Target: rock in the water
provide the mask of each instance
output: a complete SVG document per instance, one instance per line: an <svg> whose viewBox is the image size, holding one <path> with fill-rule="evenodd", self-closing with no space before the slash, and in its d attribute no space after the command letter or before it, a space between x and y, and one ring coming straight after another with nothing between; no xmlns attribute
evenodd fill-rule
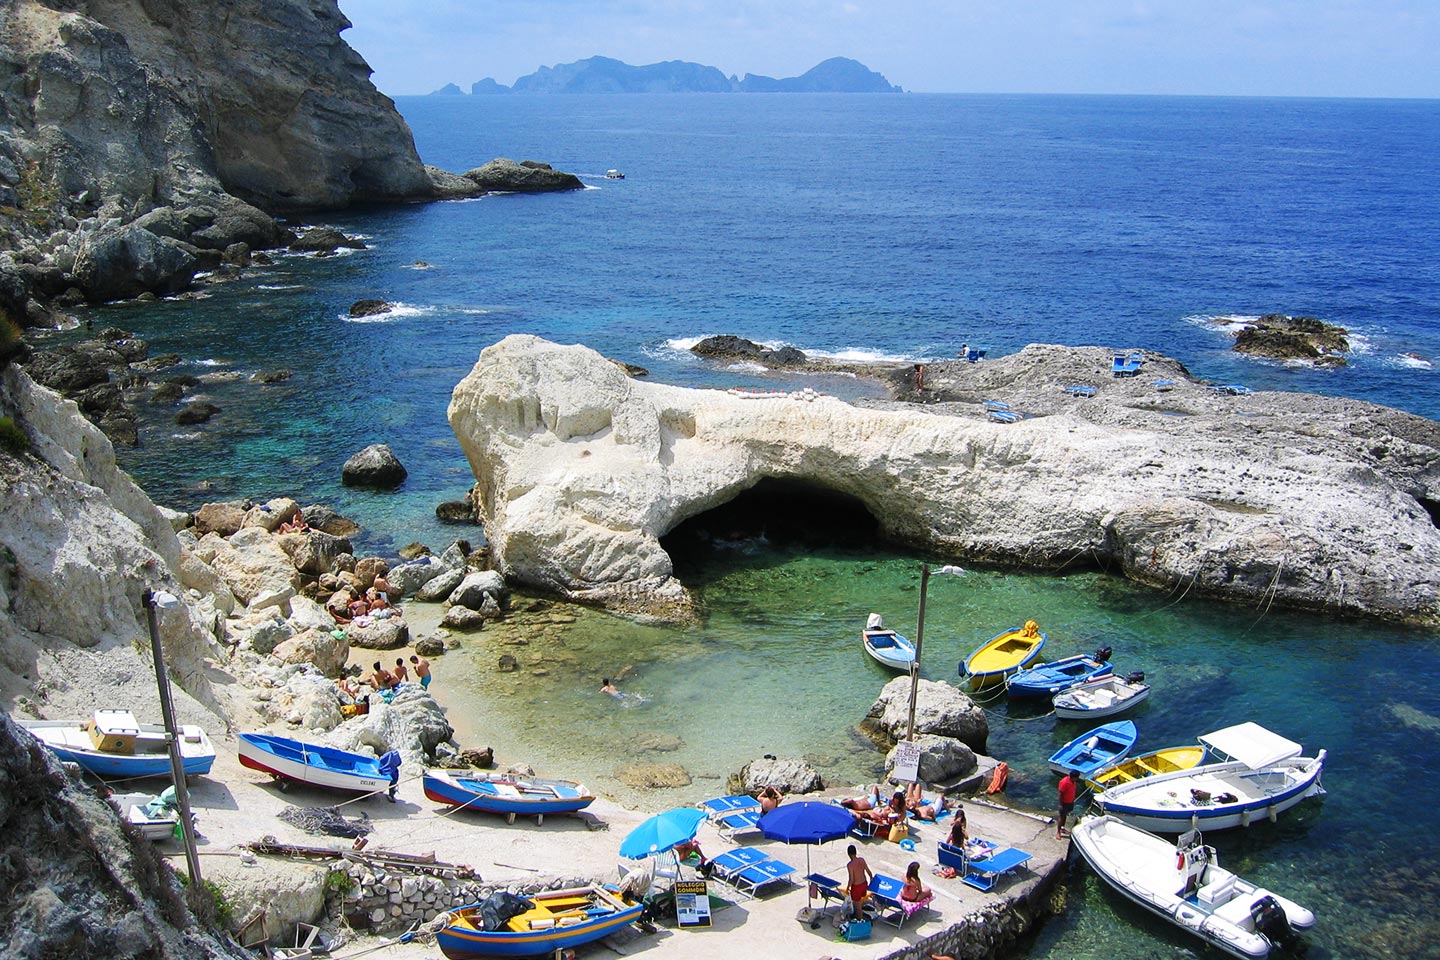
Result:
<svg viewBox="0 0 1440 960"><path fill-rule="evenodd" d="M431 636L425 636L414 641L413 648L417 655L428 658L443 655L446 649L444 641L437 637Z"/></svg>
<svg viewBox="0 0 1440 960"><path fill-rule="evenodd" d="M507 595L507 589L503 578L497 571L477 571L467 573L449 597L451 605L467 607L473 610L480 610L484 607L487 596L498 608L499 601Z"/></svg>
<svg viewBox="0 0 1440 960"><path fill-rule="evenodd" d="M446 523L474 523L475 519L472 504L466 500L456 500L452 501L444 501L437 505L435 511L437 518Z"/></svg>
<svg viewBox="0 0 1440 960"><path fill-rule="evenodd" d="M916 689L915 728L917 734L932 734L959 740L976 753L984 751L988 734L988 720L983 710L961 691L947 683L921 679ZM896 677L887 683L866 715L865 724L875 729L891 742L903 739L908 731L910 681L909 677Z"/></svg>
<svg viewBox="0 0 1440 960"><path fill-rule="evenodd" d="M408 472L385 444L373 444L354 454L342 467L342 481L345 485L385 489L399 486L406 478Z"/></svg>
<svg viewBox="0 0 1440 960"><path fill-rule="evenodd" d="M694 354L714 359L752 361L772 367L791 367L805 365L809 358L796 348L787 346L777 350L768 348L745 339L729 335L706 337L690 349Z"/></svg>
<svg viewBox="0 0 1440 960"><path fill-rule="evenodd" d="M487 617L482 613L463 606L453 606L447 610L441 620L440 625L445 628L465 632L471 632L481 629Z"/></svg>
<svg viewBox="0 0 1440 960"><path fill-rule="evenodd" d="M504 158L498 158L478 167L465 172L463 176L485 191L502 192L545 192L584 189L584 184L575 175L515 162Z"/></svg>
<svg viewBox="0 0 1440 960"><path fill-rule="evenodd" d="M1310 361L1321 366L1344 366L1347 362L1344 354L1349 351L1348 331L1342 327L1329 324L1312 317L1292 317L1281 314L1267 314L1241 328L1235 335L1235 351L1250 355L1282 360L1300 359Z"/></svg>
<svg viewBox="0 0 1440 960"><path fill-rule="evenodd" d="M333 252L339 248L365 249L366 245L360 240L348 237L334 228L316 227L307 231L290 244L290 250L302 252Z"/></svg>
<svg viewBox="0 0 1440 960"><path fill-rule="evenodd" d="M628 785L642 789L661 789L682 787L690 784L692 779L688 771L680 764L639 762L627 765L616 772L616 777Z"/></svg>
<svg viewBox="0 0 1440 960"><path fill-rule="evenodd" d="M303 514L309 527L340 537L351 537L360 532L360 526L353 521L337 513L332 509L322 504L312 504L304 507Z"/></svg>
<svg viewBox="0 0 1440 960"><path fill-rule="evenodd" d="M252 379L259 383L268 384L273 384L282 382L291 379L293 372L288 369L275 369L271 370L260 371L253 375Z"/></svg>
<svg viewBox="0 0 1440 960"><path fill-rule="evenodd" d="M431 555L431 551L428 546L418 541L415 541L401 548L398 552L400 557L404 560L413 560L423 556Z"/></svg>
<svg viewBox="0 0 1440 960"><path fill-rule="evenodd" d="M349 316L353 318L361 318L390 312L394 308L393 304L381 299L362 299L352 303L349 309Z"/></svg>
<svg viewBox="0 0 1440 960"><path fill-rule="evenodd" d="M194 425L204 423L210 420L216 413L220 412L220 408L212 403L201 401L196 401L187 404L176 413L175 422L180 425Z"/></svg>
<svg viewBox="0 0 1440 960"><path fill-rule="evenodd" d="M765 787L770 786L785 794L816 792L824 789L824 783L819 773L805 761L791 758L779 758L767 756L750 762L729 778L728 787L732 793L746 793L753 796Z"/></svg>

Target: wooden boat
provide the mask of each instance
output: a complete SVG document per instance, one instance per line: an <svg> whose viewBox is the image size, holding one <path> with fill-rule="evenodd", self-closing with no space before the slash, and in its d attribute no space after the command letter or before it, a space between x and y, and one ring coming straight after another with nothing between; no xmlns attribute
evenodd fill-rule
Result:
<svg viewBox="0 0 1440 960"><path fill-rule="evenodd" d="M622 929L639 918L643 908L642 902L627 900L612 888L593 885L536 894L527 898L533 905L530 909L510 918L493 930L484 929L481 904L469 905L450 912L444 918L445 926L435 934L440 951L450 960L467 960L471 958L550 955L594 941Z"/></svg>
<svg viewBox="0 0 1440 960"><path fill-rule="evenodd" d="M588 806L596 798L584 785L571 780L516 776L512 774L440 770L429 770L422 779L426 798L436 802L507 816L507 822L513 823L517 815L536 817L537 824L543 823L544 815L575 812Z"/></svg>
<svg viewBox="0 0 1440 960"><path fill-rule="evenodd" d="M1155 775L1193 768L1201 763L1208 753L1204 745L1183 745L1163 749L1128 759L1099 771L1088 778L1087 782L1091 789L1098 792L1113 786Z"/></svg>
<svg viewBox="0 0 1440 960"><path fill-rule="evenodd" d="M1114 668L1108 661L1111 649L1106 646L1092 655L1077 655L1046 663L1040 663L1012 674L1006 682L1009 697L1049 697L1095 678L1112 674Z"/></svg>
<svg viewBox="0 0 1440 960"><path fill-rule="evenodd" d="M365 793L375 792L388 789L398 774L400 760L398 752L391 751L379 758L277 736L248 733L239 735L238 755L243 766L267 772L279 779L300 782L327 788Z"/></svg>
<svg viewBox="0 0 1440 960"><path fill-rule="evenodd" d="M1327 751L1321 750L1315 758L1301 757L1301 746L1253 723L1245 723L1199 737L1214 754L1234 759L1156 775L1110 787L1093 800L1103 811L1149 831L1175 833L1194 828L1214 830L1245 826L1264 817L1271 819L1308 797L1325 794L1320 780Z"/></svg>
<svg viewBox="0 0 1440 960"><path fill-rule="evenodd" d="M159 796L143 793L113 794L106 798L119 814L121 819L133 825L145 839L158 842L174 836L179 819L179 812L176 804L173 786L168 788Z"/></svg>
<svg viewBox="0 0 1440 960"><path fill-rule="evenodd" d="M892 669L908 672L915 661L915 647L908 639L892 630L885 628L879 614L871 613L867 619L866 625L862 632L862 640L865 652L882 665Z"/></svg>
<svg viewBox="0 0 1440 960"><path fill-rule="evenodd" d="M1053 697L1052 702L1056 716L1063 719L1078 719L1082 720L1112 716L1137 706L1149 696L1151 687L1143 682L1144 673L1135 673L1122 678L1113 675L1099 678L1075 686Z"/></svg>
<svg viewBox="0 0 1440 960"><path fill-rule="evenodd" d="M21 720L17 721L63 761L75 763L84 769L103 778L172 777L167 732L162 724L140 724L129 710L97 710L88 721L43 721ZM209 774L215 759L215 749L204 732L199 726L185 725L178 730L183 771L187 776Z"/></svg>
<svg viewBox="0 0 1440 960"><path fill-rule="evenodd" d="M1037 658L1047 639L1046 634L1040 631L1035 621L1029 620L1021 627L1014 627L989 640L971 652L961 666L962 674L967 677L971 690L1003 682L1005 677L1028 665Z"/></svg>
<svg viewBox="0 0 1440 960"><path fill-rule="evenodd" d="M1265 958L1294 938L1294 931L1313 927L1315 914L1296 903L1259 887L1220 867L1213 847L1205 846L1198 832L1185 833L1175 844L1109 816L1084 818L1072 831L1072 843L1101 878L1125 897L1225 952L1240 958Z"/></svg>
<svg viewBox="0 0 1440 960"><path fill-rule="evenodd" d="M1062 775L1073 769L1078 771L1082 778L1126 758L1139 735L1132 721L1117 721L1100 726L1080 735L1055 752L1049 759L1049 767L1056 773Z"/></svg>

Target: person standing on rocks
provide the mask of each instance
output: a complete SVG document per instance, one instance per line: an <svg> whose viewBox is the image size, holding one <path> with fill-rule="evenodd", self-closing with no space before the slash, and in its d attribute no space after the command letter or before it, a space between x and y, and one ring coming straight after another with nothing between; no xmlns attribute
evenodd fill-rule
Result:
<svg viewBox="0 0 1440 960"><path fill-rule="evenodd" d="M431 667L430 662L426 658L415 655L411 655L409 659L414 666L416 676L421 684L422 689L427 689L431 681Z"/></svg>

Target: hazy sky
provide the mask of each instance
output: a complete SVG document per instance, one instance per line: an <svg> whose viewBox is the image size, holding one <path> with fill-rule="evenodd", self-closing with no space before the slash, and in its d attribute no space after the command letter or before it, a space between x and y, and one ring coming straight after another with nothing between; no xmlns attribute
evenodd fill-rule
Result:
<svg viewBox="0 0 1440 960"><path fill-rule="evenodd" d="M505 85L537 68L601 54L639 65L678 58L716 66L726 73L797 76L828 56L849 56L916 92L1140 93L1317 96L1440 97L1440 0L909 0L519 0L339 0L354 27L343 35L373 66L376 86L390 95L427 93L453 81L467 91L471 83L489 75Z"/></svg>

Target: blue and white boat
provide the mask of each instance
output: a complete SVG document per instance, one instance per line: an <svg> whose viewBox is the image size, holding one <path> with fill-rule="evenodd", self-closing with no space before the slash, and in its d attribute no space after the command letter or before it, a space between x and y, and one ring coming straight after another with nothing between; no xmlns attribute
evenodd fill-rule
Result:
<svg viewBox="0 0 1440 960"><path fill-rule="evenodd" d="M163 724L140 724L129 710L97 710L88 721L49 721L17 720L18 724L32 734L62 761L74 763L94 774L106 779L172 776L168 736ZM183 771L187 776L209 774L215 759L215 750L204 731L197 726L183 725L178 734Z"/></svg>
<svg viewBox="0 0 1440 960"><path fill-rule="evenodd" d="M1077 770L1082 777L1088 777L1098 771L1118 762L1127 756L1137 740L1138 734L1135 724L1130 721L1117 721L1100 726L1080 735L1055 752L1049 759L1049 765L1053 772L1063 775L1071 770Z"/></svg>
<svg viewBox="0 0 1440 960"><path fill-rule="evenodd" d="M590 805L596 797L582 784L571 780L516 776L512 774L471 771L436 770L427 771L423 779L424 794L430 800L468 809L505 815L512 824L517 815L536 817L537 823L543 823L544 815L576 812Z"/></svg>
<svg viewBox="0 0 1440 960"><path fill-rule="evenodd" d="M871 613L862 632L862 640L866 653L883 665L892 669L908 672L915 660L916 653L914 645L908 639L892 630L885 628L880 615L876 613Z"/></svg>
<svg viewBox="0 0 1440 960"><path fill-rule="evenodd" d="M1213 754L1229 760L1161 774L1110 787L1094 799L1103 812L1152 832L1175 833L1196 828L1210 831L1248 825L1260 819L1271 819L1308 797L1325 794L1321 781L1326 752L1323 748L1314 758L1301 756L1302 746L1253 723L1243 723L1199 737Z"/></svg>
<svg viewBox="0 0 1440 960"><path fill-rule="evenodd" d="M617 891L600 885L582 887L537 893L525 899L523 912L501 919L501 915L493 915L487 924L483 904L468 905L452 911L444 917L445 926L436 933L436 944L448 960L472 960L476 958L552 955L597 940L623 929L641 917L643 902L628 900Z"/></svg>
<svg viewBox="0 0 1440 960"><path fill-rule="evenodd" d="M378 758L283 737L263 734L246 733L239 735L238 755L242 765L269 773L274 777L333 789L370 793L386 790L397 782L401 755L396 751L390 751Z"/></svg>
<svg viewBox="0 0 1440 960"><path fill-rule="evenodd" d="M1108 646L1091 655L1078 655L1036 665L1013 674L1007 679L1007 691L1010 697L1049 697L1092 679L1112 674L1113 668L1108 661L1111 652Z"/></svg>
<svg viewBox="0 0 1440 960"><path fill-rule="evenodd" d="M1138 705L1148 698L1151 688L1144 680L1144 672L1136 672L1123 677L1112 675L1097 678L1075 686L1054 696L1052 702L1056 716L1063 719L1091 720L1116 715Z"/></svg>

